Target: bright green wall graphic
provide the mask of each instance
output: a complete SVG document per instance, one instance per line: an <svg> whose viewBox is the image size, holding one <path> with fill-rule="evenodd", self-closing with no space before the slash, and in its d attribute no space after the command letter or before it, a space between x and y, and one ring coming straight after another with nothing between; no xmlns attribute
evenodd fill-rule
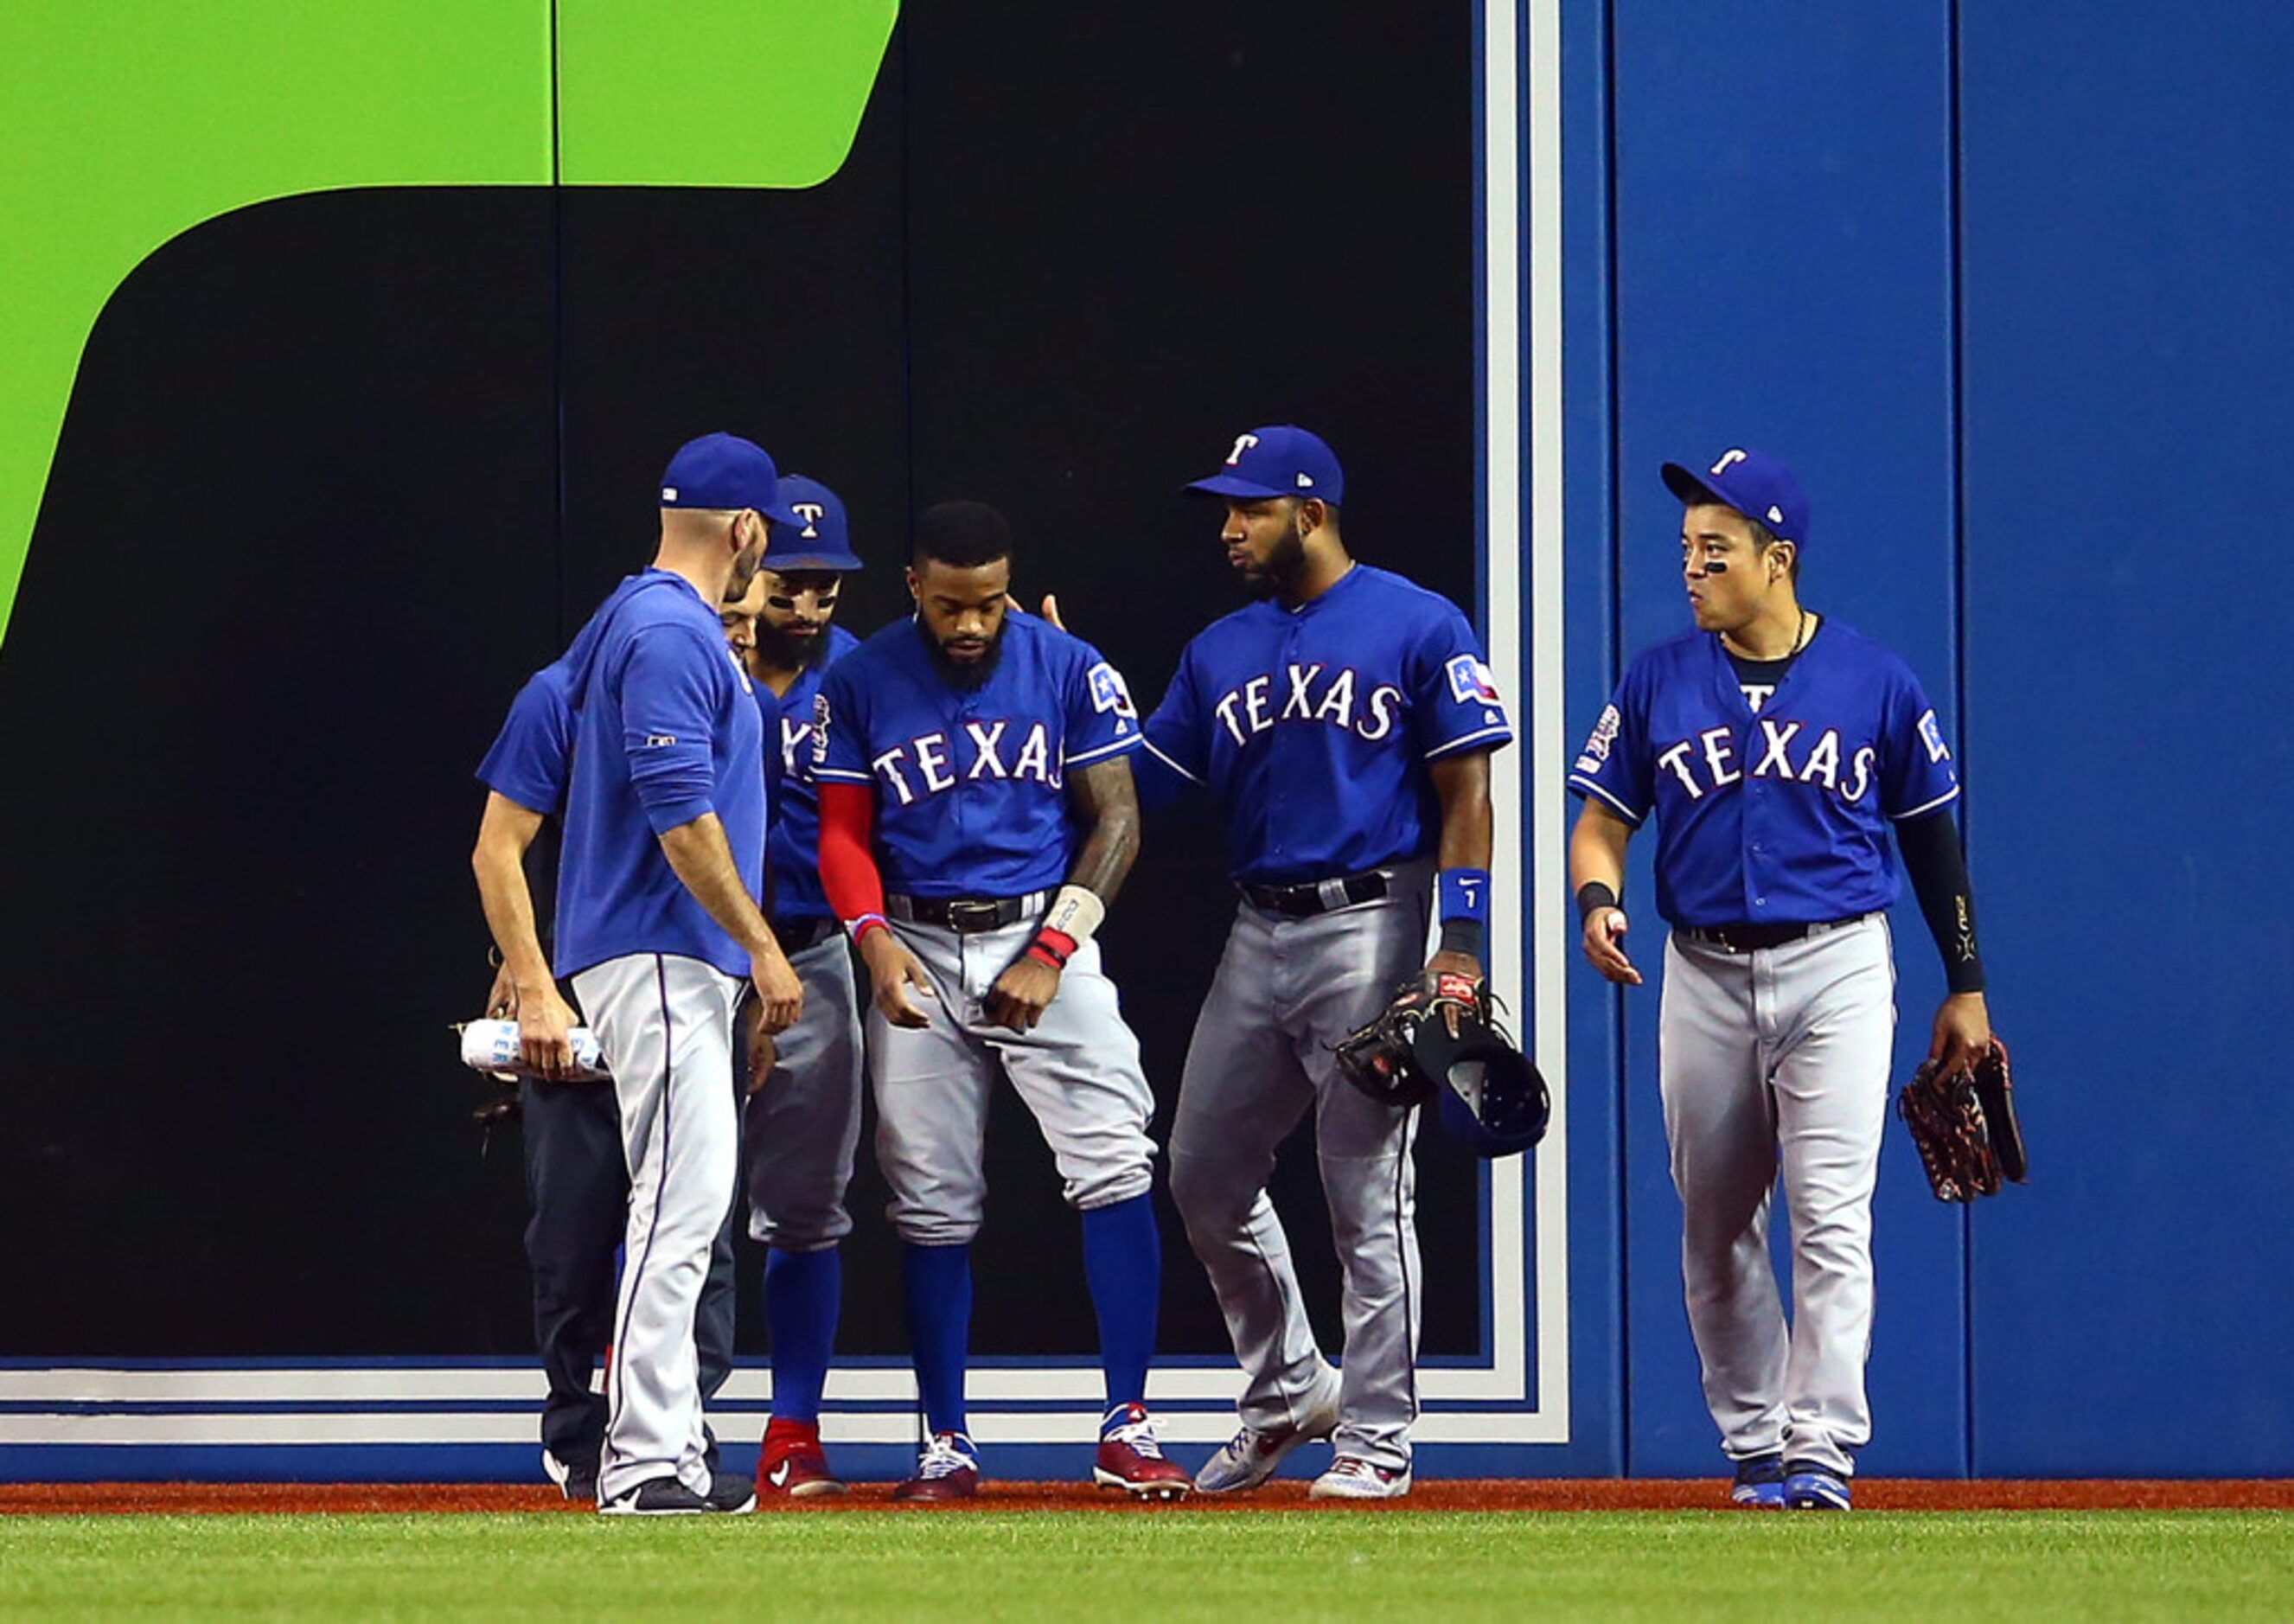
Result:
<svg viewBox="0 0 2294 1624"><path fill-rule="evenodd" d="M133 267L172 237L232 208L298 193L359 186L604 184L807 187L828 179L848 153L892 28L898 0L339 0L291 6L273 0L108 0L102 5L0 4L0 638L4 634L77 364L102 306Z"/></svg>

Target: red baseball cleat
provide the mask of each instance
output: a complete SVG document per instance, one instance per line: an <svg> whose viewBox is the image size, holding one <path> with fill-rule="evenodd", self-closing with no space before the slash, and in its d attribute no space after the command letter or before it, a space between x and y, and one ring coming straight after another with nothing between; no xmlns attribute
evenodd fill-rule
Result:
<svg viewBox="0 0 2294 1624"><path fill-rule="evenodd" d="M920 1457L916 1473L896 1487L891 1497L895 1501L923 1503L946 1502L973 1498L978 1492L980 1475L977 1451L969 1438L959 1432L943 1432L934 1435Z"/></svg>
<svg viewBox="0 0 2294 1624"><path fill-rule="evenodd" d="M1133 1403L1117 1407L1104 1418L1093 1474L1094 1482L1101 1487L1122 1490L1139 1500L1173 1501L1184 1498L1193 1487L1190 1473L1163 1456L1156 1433L1157 1423L1143 1405Z"/></svg>
<svg viewBox="0 0 2294 1624"><path fill-rule="evenodd" d="M816 1424L777 1419L770 1423L761 1443L756 1482L760 1499L805 1498L847 1494L847 1486L829 1469Z"/></svg>

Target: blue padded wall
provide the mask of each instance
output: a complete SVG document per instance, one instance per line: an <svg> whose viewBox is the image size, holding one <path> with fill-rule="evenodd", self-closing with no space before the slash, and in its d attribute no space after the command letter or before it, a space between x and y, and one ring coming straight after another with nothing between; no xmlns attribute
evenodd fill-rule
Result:
<svg viewBox="0 0 2294 1624"><path fill-rule="evenodd" d="M2294 850L2286 835L2294 787L2294 681L2278 542L2294 428L2294 224L2285 167L2294 145L2294 9L2225 1L2153 10L2118 8L2104 29L2064 10L1989 1L1965 6L1963 74L1966 543L1972 842L2001 1021L2015 1042L2038 1182L1976 1214L1973 1251L1975 1467L1982 1474L2129 1473L2239 1475L2294 1472L2294 1402L2286 1350L2294 1343L2294 1217L2285 1167L2294 1120L2282 1024L2294 995Z"/></svg>

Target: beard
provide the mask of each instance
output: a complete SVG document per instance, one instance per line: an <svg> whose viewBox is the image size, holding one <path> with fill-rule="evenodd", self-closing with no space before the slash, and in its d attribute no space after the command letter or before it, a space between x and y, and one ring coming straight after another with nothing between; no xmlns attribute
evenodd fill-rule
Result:
<svg viewBox="0 0 2294 1624"><path fill-rule="evenodd" d="M917 631L930 655L934 667L944 681L960 691L974 691L983 687L994 673L1000 658L1004 629L1000 624L983 657L974 661L965 662L952 658L919 615L916 623Z"/></svg>
<svg viewBox="0 0 2294 1624"><path fill-rule="evenodd" d="M819 666L826 661L831 641L828 627L824 625L814 636L801 638L767 624L761 615L755 627L753 646L756 657L764 664L777 669L806 670Z"/></svg>
<svg viewBox="0 0 2294 1624"><path fill-rule="evenodd" d="M1264 564L1248 567L1241 572L1245 590L1255 600L1265 600L1276 597L1298 578L1306 566L1303 537L1294 527L1272 547Z"/></svg>

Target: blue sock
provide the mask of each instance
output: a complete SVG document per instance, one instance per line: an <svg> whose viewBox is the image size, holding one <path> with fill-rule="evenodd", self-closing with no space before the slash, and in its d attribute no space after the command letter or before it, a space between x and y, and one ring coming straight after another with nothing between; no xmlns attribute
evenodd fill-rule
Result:
<svg viewBox="0 0 2294 1624"><path fill-rule="evenodd" d="M1146 1376L1155 1350L1159 1298L1161 1258L1159 1231L1150 1195L1082 1212L1084 1262L1098 1321L1108 1408L1143 1401Z"/></svg>
<svg viewBox="0 0 2294 1624"><path fill-rule="evenodd" d="M764 1276L764 1297L773 1375L772 1417L816 1424L818 1420L826 1371L831 1361L841 1303L841 1251L833 1245L814 1252L769 1250Z"/></svg>
<svg viewBox="0 0 2294 1624"><path fill-rule="evenodd" d="M903 1283L913 1360L930 1431L969 1432L964 1406L964 1383L972 1293L968 1244L929 1245L909 1243L903 1247Z"/></svg>

